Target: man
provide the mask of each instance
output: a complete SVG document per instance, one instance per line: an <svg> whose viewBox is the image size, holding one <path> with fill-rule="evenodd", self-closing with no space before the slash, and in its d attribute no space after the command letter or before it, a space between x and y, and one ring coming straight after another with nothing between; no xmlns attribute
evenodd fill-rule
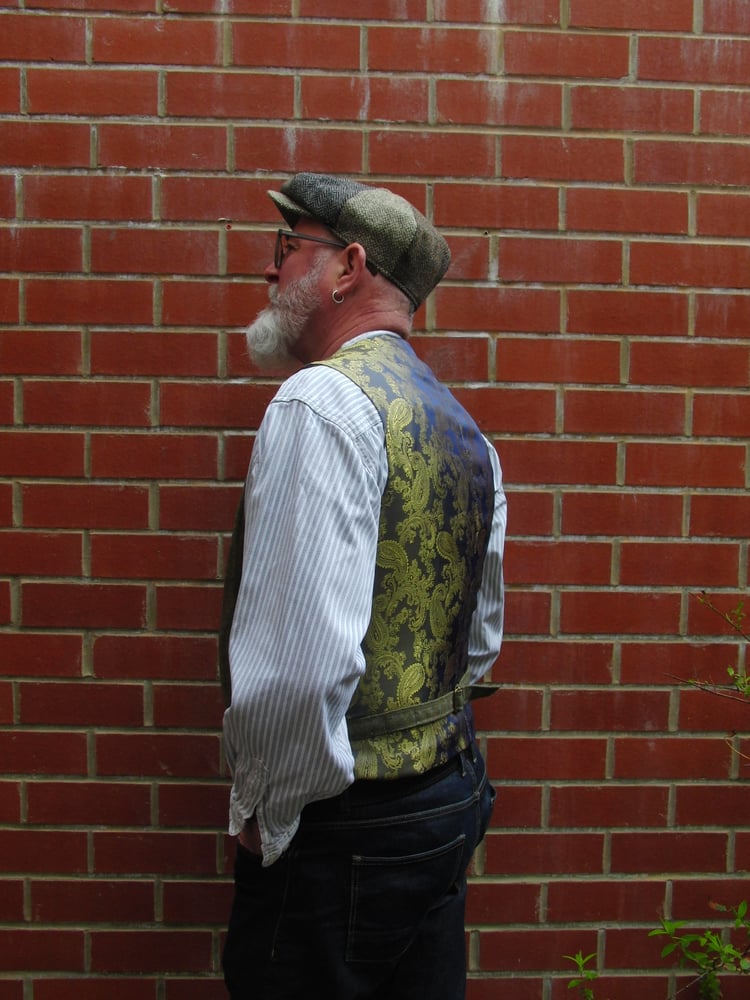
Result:
<svg viewBox="0 0 750 1000"><path fill-rule="evenodd" d="M328 175L299 174L270 195L290 229L278 232L274 262L265 269L271 302L247 331L249 350L259 363L304 365L283 384L267 411L256 439L235 533L225 594L222 676L228 703L223 729L232 777L230 833L238 835L234 902L224 954L225 979L232 1000L461 998L465 990L465 870L489 820L494 795L476 745L469 698L485 692L475 686L499 652L502 627L502 558L506 504L497 456L467 413L416 357L407 342L413 312L442 278L451 258L445 240L411 204L387 190Z"/></svg>

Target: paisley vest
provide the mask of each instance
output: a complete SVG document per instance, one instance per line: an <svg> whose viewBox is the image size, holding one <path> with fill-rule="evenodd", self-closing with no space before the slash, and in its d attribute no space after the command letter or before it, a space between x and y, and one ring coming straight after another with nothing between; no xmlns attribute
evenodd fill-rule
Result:
<svg viewBox="0 0 750 1000"><path fill-rule="evenodd" d="M400 337L374 337L358 341L319 364L335 369L353 381L370 399L382 419L389 472L381 506L371 620L362 645L366 667L346 716L357 779L393 778L422 773L446 761L470 744L474 733L469 699L495 692L496 685L470 685L467 671L470 622L475 609L493 513L494 482L485 442L472 418ZM241 572L243 515L241 503L229 560L220 638L220 665L225 696L229 702L228 640Z"/></svg>

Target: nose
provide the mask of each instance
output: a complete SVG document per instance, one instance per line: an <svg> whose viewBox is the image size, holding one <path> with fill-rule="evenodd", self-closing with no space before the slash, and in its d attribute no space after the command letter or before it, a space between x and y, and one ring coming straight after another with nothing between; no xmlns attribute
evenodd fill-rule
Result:
<svg viewBox="0 0 750 1000"><path fill-rule="evenodd" d="M269 263L264 270L264 278L268 284L273 284L278 283L279 279L279 272L274 263Z"/></svg>

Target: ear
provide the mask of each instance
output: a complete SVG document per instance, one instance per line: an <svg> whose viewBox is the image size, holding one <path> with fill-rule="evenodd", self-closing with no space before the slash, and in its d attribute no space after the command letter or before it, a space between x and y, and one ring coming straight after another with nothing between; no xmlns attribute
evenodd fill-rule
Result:
<svg viewBox="0 0 750 1000"><path fill-rule="evenodd" d="M360 282L365 274L369 274L366 267L366 253L362 245L358 243L350 243L342 252L339 259L339 266L336 287L344 294L350 293Z"/></svg>

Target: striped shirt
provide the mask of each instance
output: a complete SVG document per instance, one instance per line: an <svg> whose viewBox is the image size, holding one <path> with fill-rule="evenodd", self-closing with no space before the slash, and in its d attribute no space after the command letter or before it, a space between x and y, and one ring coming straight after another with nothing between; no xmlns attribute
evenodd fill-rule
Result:
<svg viewBox="0 0 750 1000"><path fill-rule="evenodd" d="M381 499L388 474L381 419L373 404L350 379L324 366L302 369L283 384L267 410L256 439L247 478L243 570L230 639L232 701L224 716L225 747L232 774L229 833L239 834L247 818L257 815L265 866L274 862L291 842L305 804L341 793L355 778L345 715L366 664L361 646L370 618ZM495 448L487 444L495 482L494 518L477 609L472 621L469 652L472 680L480 680L496 658L502 638L503 603L502 562L507 507Z"/></svg>

